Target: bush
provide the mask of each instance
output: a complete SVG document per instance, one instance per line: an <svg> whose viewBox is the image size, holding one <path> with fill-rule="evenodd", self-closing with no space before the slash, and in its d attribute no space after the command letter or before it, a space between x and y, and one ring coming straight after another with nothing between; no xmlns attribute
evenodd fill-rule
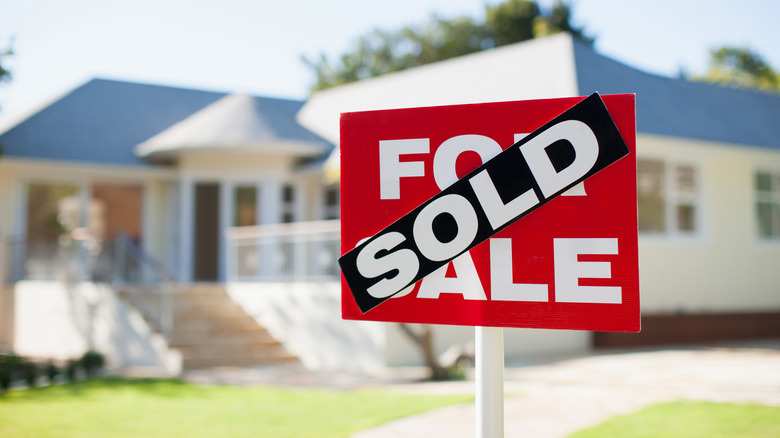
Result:
<svg viewBox="0 0 780 438"><path fill-rule="evenodd" d="M79 366L79 362L74 360L69 360L66 367L65 373L67 381L71 382L75 382L76 380Z"/></svg>
<svg viewBox="0 0 780 438"><path fill-rule="evenodd" d="M46 366L44 372L48 379L50 384L54 384L54 382L57 376L61 373L59 369L54 363L54 362L50 360Z"/></svg>
<svg viewBox="0 0 780 438"><path fill-rule="evenodd" d="M104 356L98 352L90 350L85 353L79 360L80 365L82 366L88 377L92 377L97 375L103 367L105 363Z"/></svg>
<svg viewBox="0 0 780 438"><path fill-rule="evenodd" d="M38 376L38 368L35 363L28 361L23 361L20 367L23 380L24 380L29 388L35 388Z"/></svg>
<svg viewBox="0 0 780 438"><path fill-rule="evenodd" d="M29 388L35 388L40 376L46 375L50 384L54 384L57 376L63 374L68 382L76 382L80 374L79 369L84 369L83 373L88 377L93 377L99 374L105 363L104 356L96 351L88 351L77 360L68 360L64 370L60 370L51 360L43 367L11 352L0 354L0 394L6 393L14 381L23 380Z"/></svg>
<svg viewBox="0 0 780 438"><path fill-rule="evenodd" d="M0 388L4 394L9 388L11 383L19 372L19 368L23 362L23 359L12 352L4 354L0 354Z"/></svg>

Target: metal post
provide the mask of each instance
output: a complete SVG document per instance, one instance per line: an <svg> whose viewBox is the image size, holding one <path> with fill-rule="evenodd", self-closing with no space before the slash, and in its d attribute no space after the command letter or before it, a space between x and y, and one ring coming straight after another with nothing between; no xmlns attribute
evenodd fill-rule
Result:
<svg viewBox="0 0 780 438"><path fill-rule="evenodd" d="M504 375L504 361L503 328L497 327L484 327L476 326L475 330L476 392L476 437L481 438L501 438L504 434L504 395L503 391Z"/></svg>

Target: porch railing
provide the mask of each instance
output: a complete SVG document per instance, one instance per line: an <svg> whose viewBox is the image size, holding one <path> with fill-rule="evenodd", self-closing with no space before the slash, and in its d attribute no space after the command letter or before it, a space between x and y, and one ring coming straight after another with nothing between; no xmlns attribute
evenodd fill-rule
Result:
<svg viewBox="0 0 780 438"><path fill-rule="evenodd" d="M23 236L17 236L9 241L8 252L9 258L8 280L13 283L22 280L53 280L62 282L67 286L84 281L111 283L123 297L140 311L153 328L167 334L173 329L171 285L173 277L138 244L125 234L120 233L111 239L99 240L86 236L82 238L61 238L55 241L29 241Z"/></svg>
<svg viewBox="0 0 780 438"><path fill-rule="evenodd" d="M234 282L292 282L337 281L339 277L338 260L340 248L340 220L328 220L325 221L302 222L257 226L231 228L226 231L227 245L227 280Z"/></svg>

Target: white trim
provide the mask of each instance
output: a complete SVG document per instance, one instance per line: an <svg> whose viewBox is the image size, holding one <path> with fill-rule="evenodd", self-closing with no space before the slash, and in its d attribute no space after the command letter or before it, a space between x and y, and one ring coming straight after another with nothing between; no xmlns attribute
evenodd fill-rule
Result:
<svg viewBox="0 0 780 438"><path fill-rule="evenodd" d="M13 169L23 175L27 175L36 178L50 178L54 175L59 178L67 178L71 175L81 178L110 179L114 181L121 180L142 181L150 178L175 179L177 172L176 168L145 166L129 166L102 164L78 163L63 161L28 159L12 157L4 157L0 162L0 170L7 168Z"/></svg>
<svg viewBox="0 0 780 438"><path fill-rule="evenodd" d="M179 247L179 256L178 277L180 282L190 282L193 278L193 263L192 256L194 245L194 217L193 213L194 207L194 181L190 178L182 178L180 181L180 198L179 221L180 238Z"/></svg>
<svg viewBox="0 0 780 438"><path fill-rule="evenodd" d="M695 159L675 157L668 154L658 153L647 153L639 152L637 156L637 162L644 160L661 162L663 166L663 193L665 221L665 229L661 232L650 232L639 230L638 235L641 241L667 241L693 243L697 244L706 243L710 240L708 229L707 211L705 203L704 172L704 167L700 161ZM679 203L680 198L675 188L675 172L677 168L682 166L691 167L694 172L694 194L692 200L694 207L694 231L689 233L677 230L675 208Z"/></svg>
<svg viewBox="0 0 780 438"><path fill-rule="evenodd" d="M340 192L338 184L320 184L317 199L317 218L321 220L328 220L329 216L329 209L334 208L335 210L335 218L340 218ZM337 198L337 204L334 206L330 206L326 203L328 192L333 189L335 189Z"/></svg>
<svg viewBox="0 0 780 438"><path fill-rule="evenodd" d="M262 185L262 192L260 197L262 202L261 211L261 216L258 218L261 225L280 223L281 213L281 194L282 182L278 179L268 179Z"/></svg>
<svg viewBox="0 0 780 438"><path fill-rule="evenodd" d="M26 234L27 222L27 209L29 192L28 188L29 186L28 181L24 178L17 178L14 185L14 204L15 212L12 227L14 237Z"/></svg>
<svg viewBox="0 0 780 438"><path fill-rule="evenodd" d="M757 189L755 185L755 179L758 173L765 173L770 175L770 178L777 178L780 182L780 168L763 165L754 165L751 167L750 182L750 206L751 211L750 230L754 245L760 248L773 249L780 249L780 235L772 237L761 237L759 234L757 206L759 201L758 196ZM780 205L780 187L770 192L778 199L771 199L770 202L776 202Z"/></svg>
<svg viewBox="0 0 780 438"><path fill-rule="evenodd" d="M90 227L89 218L90 220L90 204L93 197L92 188L93 181L81 180L79 187L79 227L88 228Z"/></svg>
<svg viewBox="0 0 780 438"><path fill-rule="evenodd" d="M156 192L153 187L154 181L147 181L141 185L142 198L141 203L141 222L140 226L141 232L142 244L146 252L155 256L157 260L156 248L152 247L151 242L163 238L157 234L156 226L154 227L153 212L155 203L152 198L152 194Z"/></svg>
<svg viewBox="0 0 780 438"><path fill-rule="evenodd" d="M232 216L233 199L232 195L233 183L229 181L216 182L219 186L219 205L217 233L218 245L218 253L217 268L218 276L217 280L220 282L225 282L227 277L226 273L227 265L226 255L228 250L227 247L227 240L225 236L224 230L232 224L231 216Z"/></svg>
<svg viewBox="0 0 780 438"><path fill-rule="evenodd" d="M165 243L164 252L165 266L168 271L179 273L181 264L180 259L180 247L182 239L179 225L184 212L180 208L181 199L180 198L181 189L180 182L167 182L165 185L165 205L166 215L165 222L163 226Z"/></svg>

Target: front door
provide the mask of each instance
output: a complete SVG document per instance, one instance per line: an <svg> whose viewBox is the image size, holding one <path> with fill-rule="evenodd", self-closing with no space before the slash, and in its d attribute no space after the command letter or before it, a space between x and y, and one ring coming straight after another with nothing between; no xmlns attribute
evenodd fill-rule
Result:
<svg viewBox="0 0 780 438"><path fill-rule="evenodd" d="M195 187L194 224L193 277L195 281L217 281L219 276L219 232L220 226L219 222L220 190L219 184L213 183L197 183Z"/></svg>

